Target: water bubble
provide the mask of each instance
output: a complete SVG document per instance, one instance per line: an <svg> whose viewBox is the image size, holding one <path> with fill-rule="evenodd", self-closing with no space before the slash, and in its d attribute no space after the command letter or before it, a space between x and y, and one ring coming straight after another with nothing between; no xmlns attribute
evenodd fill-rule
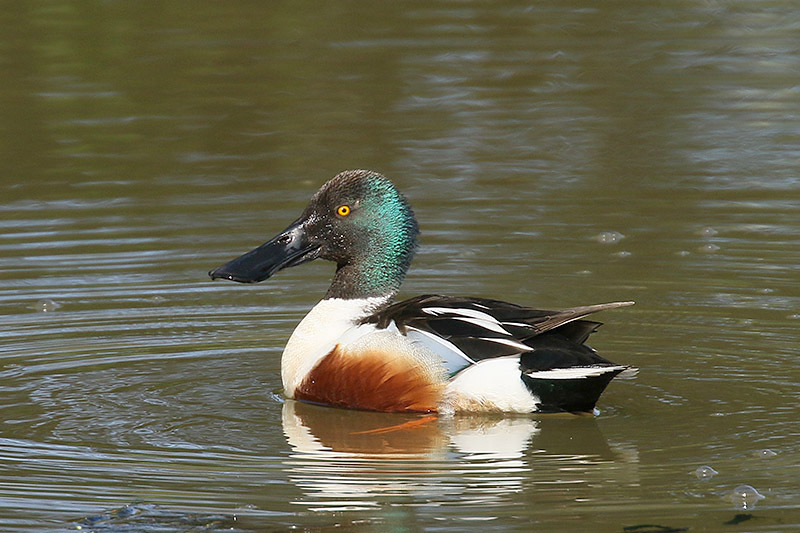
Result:
<svg viewBox="0 0 800 533"><path fill-rule="evenodd" d="M700 480L709 480L713 477L719 473L711 467L707 465L702 465L696 469L694 473L696 477Z"/></svg>
<svg viewBox="0 0 800 533"><path fill-rule="evenodd" d="M769 449L763 449L755 452L754 451L754 455L755 457L764 458L770 458L775 456L779 454Z"/></svg>
<svg viewBox="0 0 800 533"><path fill-rule="evenodd" d="M627 251L620 251L614 254L614 255L621 258L626 258L631 256L632 254L631 252Z"/></svg>
<svg viewBox="0 0 800 533"><path fill-rule="evenodd" d="M624 238L624 235L620 233L615 231L609 232L602 232L595 237L596 241L602 244L616 244Z"/></svg>
<svg viewBox="0 0 800 533"><path fill-rule="evenodd" d="M698 232L700 236L705 237L711 237L717 234L719 232L718 231L711 227L705 227L701 229Z"/></svg>
<svg viewBox="0 0 800 533"><path fill-rule="evenodd" d="M733 490L731 494L731 500L733 504L740 508L745 509L753 508L759 500L766 498L753 487L749 485L740 485Z"/></svg>
<svg viewBox="0 0 800 533"><path fill-rule="evenodd" d="M62 306L50 298L44 298L46 299L41 299L36 302L33 307L36 311L43 312L50 312L54 311Z"/></svg>
<svg viewBox="0 0 800 533"><path fill-rule="evenodd" d="M720 250L720 248L718 245L712 244L709 243L698 248L698 251L704 253L712 253L716 252Z"/></svg>

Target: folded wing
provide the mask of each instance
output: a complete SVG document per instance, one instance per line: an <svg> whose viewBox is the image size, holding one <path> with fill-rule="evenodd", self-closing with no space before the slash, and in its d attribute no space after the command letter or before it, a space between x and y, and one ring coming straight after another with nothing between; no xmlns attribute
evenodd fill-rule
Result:
<svg viewBox="0 0 800 533"><path fill-rule="evenodd" d="M431 295L422 295L390 306L368 319L380 328L388 327L392 322L402 332L415 341L419 342L440 355L449 371L454 374L475 363L490 358L521 355L520 368L524 374L565 368L615 365L584 344L586 340L602 323L583 318L600 311L631 305L634 302L617 302L558 310L539 310L493 299L450 297Z"/></svg>

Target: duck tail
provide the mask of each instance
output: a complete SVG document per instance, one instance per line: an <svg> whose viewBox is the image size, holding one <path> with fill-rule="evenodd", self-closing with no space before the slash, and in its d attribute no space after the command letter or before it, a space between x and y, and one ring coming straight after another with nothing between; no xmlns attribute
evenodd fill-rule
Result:
<svg viewBox="0 0 800 533"><path fill-rule="evenodd" d="M555 412L592 412L599 398L611 381L619 374L629 370L629 367L618 365L608 366L576 367L522 375L522 380L532 395L538 399L538 412L550 413Z"/></svg>

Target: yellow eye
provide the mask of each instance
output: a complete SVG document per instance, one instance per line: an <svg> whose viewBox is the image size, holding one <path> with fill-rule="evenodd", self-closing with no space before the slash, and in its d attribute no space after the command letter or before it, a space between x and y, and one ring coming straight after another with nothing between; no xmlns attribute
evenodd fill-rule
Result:
<svg viewBox="0 0 800 533"><path fill-rule="evenodd" d="M337 214L344 217L349 215L351 211L350 207L347 205L342 205L337 208Z"/></svg>

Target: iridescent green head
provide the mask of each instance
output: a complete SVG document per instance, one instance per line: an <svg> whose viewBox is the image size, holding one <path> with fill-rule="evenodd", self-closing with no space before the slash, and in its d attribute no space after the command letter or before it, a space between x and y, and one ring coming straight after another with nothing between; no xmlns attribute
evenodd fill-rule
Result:
<svg viewBox="0 0 800 533"><path fill-rule="evenodd" d="M320 188L300 217L280 234L262 246L209 273L212 278L224 278L242 282L256 282L267 278L282 268L293 266L318 258L334 261L337 265L337 271L326 298L361 298L394 294L398 290L405 276L417 246L418 227L412 210L404 197L387 178L376 172L365 170L352 170L340 173Z"/></svg>

